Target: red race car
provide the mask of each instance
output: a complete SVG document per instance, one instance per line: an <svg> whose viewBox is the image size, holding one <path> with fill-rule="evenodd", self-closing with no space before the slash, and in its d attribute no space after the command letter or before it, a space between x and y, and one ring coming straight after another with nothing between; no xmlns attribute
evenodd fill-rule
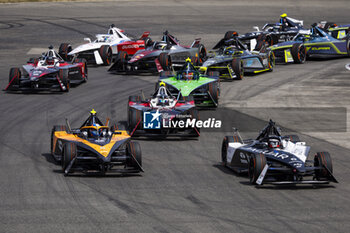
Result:
<svg viewBox="0 0 350 233"><path fill-rule="evenodd" d="M22 68L11 68L9 75L9 83L5 89L5 91L47 91L56 90L64 92L68 92L71 84L78 84L87 81L88 75L86 60L77 58L70 62L65 61L54 51L52 46L50 46L48 51L39 58L31 58L26 65L23 65Z"/></svg>

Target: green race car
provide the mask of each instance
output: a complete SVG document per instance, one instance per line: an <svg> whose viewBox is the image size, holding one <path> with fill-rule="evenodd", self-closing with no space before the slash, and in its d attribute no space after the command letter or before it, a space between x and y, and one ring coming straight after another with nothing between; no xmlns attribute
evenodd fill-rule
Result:
<svg viewBox="0 0 350 233"><path fill-rule="evenodd" d="M189 100L193 99L197 107L217 107L219 102L220 89L219 84L219 72L208 72L207 75L200 74L198 70L194 67L189 58L188 58L183 66L180 70L176 72L172 71L165 71L161 72L159 80L155 87L158 88L160 82L164 82L167 88L168 88L172 95L177 95L180 91L182 97Z"/></svg>

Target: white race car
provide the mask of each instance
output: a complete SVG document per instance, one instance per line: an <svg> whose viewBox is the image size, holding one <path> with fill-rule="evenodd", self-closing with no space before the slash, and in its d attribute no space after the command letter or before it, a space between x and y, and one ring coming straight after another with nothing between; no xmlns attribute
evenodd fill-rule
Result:
<svg viewBox="0 0 350 233"><path fill-rule="evenodd" d="M89 64L106 65L110 65L114 56L121 51L126 51L129 55L133 55L137 51L141 49L145 49L145 47L150 45L152 42L149 36L150 32L144 32L141 37L137 40L129 37L123 32L125 31L116 27L113 23L108 30L107 34L96 34L96 40L93 41L89 38L84 38L88 43L81 45L72 50L72 46L68 43L62 43L59 48L59 54L62 58L66 60L70 60L74 57L85 58Z"/></svg>

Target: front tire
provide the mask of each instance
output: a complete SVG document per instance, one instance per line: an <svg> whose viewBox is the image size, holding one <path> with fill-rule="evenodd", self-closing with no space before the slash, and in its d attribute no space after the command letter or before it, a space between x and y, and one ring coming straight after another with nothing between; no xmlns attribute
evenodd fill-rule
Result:
<svg viewBox="0 0 350 233"><path fill-rule="evenodd" d="M10 86L14 85L18 85L20 84L21 72L19 68L11 68L9 74L9 82Z"/></svg>
<svg viewBox="0 0 350 233"><path fill-rule="evenodd" d="M129 141L126 146L126 152L129 157L127 160L127 166L130 167L132 167L141 170L140 166L142 166L142 154L140 144L137 142L135 142Z"/></svg>
<svg viewBox="0 0 350 233"><path fill-rule="evenodd" d="M213 101L216 103L216 107L217 107L219 98L219 91L218 82L212 82L214 83L209 83L208 86L208 90L211 96Z"/></svg>
<svg viewBox="0 0 350 233"><path fill-rule="evenodd" d="M71 56L67 55L72 51L72 46L70 44L66 43L62 43L59 48L59 52L58 52L60 56L61 56L63 60L68 61L71 59Z"/></svg>
<svg viewBox="0 0 350 233"><path fill-rule="evenodd" d="M318 180L329 180L329 177L332 175L329 173L333 173L333 169L331 157L329 153L327 152L319 152L315 155L314 160L314 166L317 167L321 167L323 168L319 170L315 170L315 178Z"/></svg>
<svg viewBox="0 0 350 233"><path fill-rule="evenodd" d="M71 142L68 142L64 144L63 149L63 153L62 157L63 161L62 162L62 166L63 172L64 172L70 163L77 155L77 148L75 144Z"/></svg>
<svg viewBox="0 0 350 233"><path fill-rule="evenodd" d="M249 172L250 183L252 184L256 184L256 182L259 176L263 170L266 164L266 158L264 154L252 154L250 158L249 165L248 174Z"/></svg>
<svg viewBox="0 0 350 233"><path fill-rule="evenodd" d="M234 58L232 61L232 68L235 74L237 79L240 80L244 79L243 78L244 73L243 66L243 61L239 58Z"/></svg>
<svg viewBox="0 0 350 233"><path fill-rule="evenodd" d="M100 55L102 59L104 67L105 66L106 66L110 65L112 61L112 57L113 55L111 47L107 45L104 45L100 47L99 52Z"/></svg>
<svg viewBox="0 0 350 233"><path fill-rule="evenodd" d="M171 69L171 61L170 56L166 53L161 53L158 58L159 62L161 66L164 71L170 71Z"/></svg>
<svg viewBox="0 0 350 233"><path fill-rule="evenodd" d="M58 76L59 74L59 78L61 81L63 86L61 86L61 91L64 92L69 92L70 88L70 81L68 75L68 70L60 70Z"/></svg>
<svg viewBox="0 0 350 233"><path fill-rule="evenodd" d="M295 45L294 43L291 49L291 54L293 58L295 64L303 64L306 60L306 49L304 45L300 43L296 43Z"/></svg>

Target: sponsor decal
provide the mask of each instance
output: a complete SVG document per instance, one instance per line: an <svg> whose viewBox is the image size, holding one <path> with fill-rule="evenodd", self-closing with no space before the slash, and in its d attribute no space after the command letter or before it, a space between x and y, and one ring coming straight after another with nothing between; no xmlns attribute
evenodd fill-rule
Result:
<svg viewBox="0 0 350 233"><path fill-rule="evenodd" d="M330 50L330 47L312 47L311 50Z"/></svg>
<svg viewBox="0 0 350 233"><path fill-rule="evenodd" d="M144 129L160 129L161 127L161 112L160 114L158 109L157 111L145 112L144 111L143 118L144 120L143 125Z"/></svg>
<svg viewBox="0 0 350 233"><path fill-rule="evenodd" d="M122 48L123 49L139 48L139 45L138 44L134 44L132 45L123 45Z"/></svg>
<svg viewBox="0 0 350 233"><path fill-rule="evenodd" d="M244 153L240 152L240 159L241 163L247 164L248 162Z"/></svg>

